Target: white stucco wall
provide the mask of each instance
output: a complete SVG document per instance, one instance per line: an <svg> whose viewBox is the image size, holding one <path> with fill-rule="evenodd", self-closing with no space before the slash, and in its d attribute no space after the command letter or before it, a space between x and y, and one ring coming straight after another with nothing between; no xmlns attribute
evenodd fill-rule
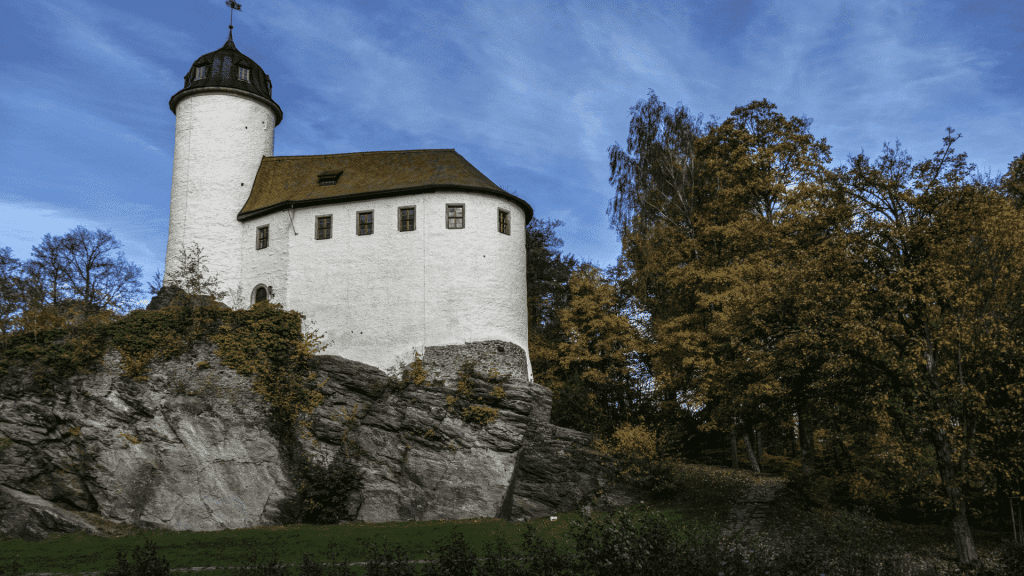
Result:
<svg viewBox="0 0 1024 576"><path fill-rule="evenodd" d="M254 292L259 285L264 285L273 291L271 301L283 304L287 301L288 291L289 255L291 247L291 237L294 236L288 212L283 211L241 223L242 233L240 260L241 264L241 277L236 286L230 286L230 290L241 292L243 308L253 304ZM268 226L268 247L260 250L256 250L257 227Z"/></svg>
<svg viewBox="0 0 1024 576"><path fill-rule="evenodd" d="M233 288L241 282L240 253L244 231L236 216L250 194L253 181L263 156L273 156L275 116L271 108L253 99L234 94L205 92L186 97L177 104L168 247L165 265L167 271L173 270L176 256L182 248L197 242L201 245L211 273L218 276L224 287Z"/></svg>
<svg viewBox="0 0 1024 576"><path fill-rule="evenodd" d="M326 335L330 353L384 368L412 359L414 349L422 353L424 347L487 340L508 340L528 351L526 288L525 215L515 203L488 194L452 191L409 195L296 209L292 215L285 211L245 222L242 255L243 285L247 295L259 284L274 286L274 301L305 314L308 323ZM465 229L447 229L445 216L448 203L466 205ZM416 206L416 231L398 232L399 207ZM356 235L357 211L374 211L374 234L365 236ZM315 241L316 216L331 215L333 219L332 239ZM270 225L270 247L255 251L256 228ZM497 223L499 207L511 214L511 235L499 233Z"/></svg>

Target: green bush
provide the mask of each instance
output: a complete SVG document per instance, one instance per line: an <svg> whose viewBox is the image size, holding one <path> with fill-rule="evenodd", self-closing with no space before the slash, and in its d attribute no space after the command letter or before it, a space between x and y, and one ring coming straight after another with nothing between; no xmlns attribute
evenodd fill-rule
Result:
<svg viewBox="0 0 1024 576"><path fill-rule="evenodd" d="M654 429L644 424L635 425L628 423L618 424L609 439L595 439L595 448L613 458L619 470L619 475L632 483L651 496L658 498L674 493L679 487L677 470L679 462L666 454L662 440Z"/></svg>
<svg viewBox="0 0 1024 576"><path fill-rule="evenodd" d="M105 572L103 576L171 576L169 562L164 558L157 558L155 543L146 538L144 546L141 551L137 545L134 550L134 562L129 562L122 551L117 551L117 566Z"/></svg>
<svg viewBox="0 0 1024 576"><path fill-rule="evenodd" d="M472 576L477 573L477 556L466 541L461 533L454 531L446 542L436 542L437 550L430 552L429 557L431 563L425 564L422 572L423 576Z"/></svg>
<svg viewBox="0 0 1024 576"><path fill-rule="evenodd" d="M382 545L372 544L369 548L369 557L366 564L366 576L416 576L415 564L410 563L410 557L406 549L402 545L389 546L386 537Z"/></svg>
<svg viewBox="0 0 1024 576"><path fill-rule="evenodd" d="M275 521L281 524L308 524L331 525L350 519L347 509L348 497L362 488L362 474L354 463L339 452L329 466L325 466L322 460L316 461L306 460L297 470L296 493L280 505L280 515Z"/></svg>
<svg viewBox="0 0 1024 576"><path fill-rule="evenodd" d="M681 554L681 545L676 534L677 528L673 526L660 514L648 514L634 516L622 510L616 513L597 519L590 518L581 522L573 521L570 531L578 555L573 560L573 574L592 574L596 576L609 576L621 574L644 575L659 575L669 573Z"/></svg>

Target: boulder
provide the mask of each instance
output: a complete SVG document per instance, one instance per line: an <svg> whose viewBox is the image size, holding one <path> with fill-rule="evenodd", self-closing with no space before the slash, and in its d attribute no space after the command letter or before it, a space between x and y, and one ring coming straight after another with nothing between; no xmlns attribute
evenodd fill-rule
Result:
<svg viewBox="0 0 1024 576"><path fill-rule="evenodd" d="M287 500L295 495L295 484L264 399L252 390L252 381L223 366L208 343L179 358L151 365L148 379L139 383L121 378L118 352L109 352L96 373L70 377L57 397L42 397L33 391L27 369L14 369L0 381L0 438L9 438L12 444L0 454L0 538L44 539L51 534L81 530L109 535L111 525L205 531L277 525ZM363 476L363 487L349 496L348 518L371 522L499 517L517 521L585 506L607 509L639 501L639 494L627 486L613 484L612 462L592 449L589 435L550 425L551 391L522 377L507 376L503 398L493 394L494 382L443 373L436 386L401 385L377 368L335 356L317 356L314 364L324 401L306 418L311 435L300 440L303 451L328 463L346 452L359 454L350 460ZM494 422L467 422L447 404L460 377L473 387L474 402L497 410Z"/></svg>

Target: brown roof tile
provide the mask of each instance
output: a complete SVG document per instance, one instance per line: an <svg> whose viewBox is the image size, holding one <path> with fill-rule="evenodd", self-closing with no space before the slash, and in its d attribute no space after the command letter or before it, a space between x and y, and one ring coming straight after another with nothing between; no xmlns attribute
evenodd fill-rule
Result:
<svg viewBox="0 0 1024 576"><path fill-rule="evenodd" d="M293 206L315 205L416 192L427 192L435 190L464 190L488 193L505 197L519 204L527 214L527 222L532 218L532 208L525 201L502 190L453 149L426 150L388 151L306 156L264 157L256 176L250 196L237 217L240 221ZM318 180L321 175L336 174L341 172L335 185L319 185Z"/></svg>

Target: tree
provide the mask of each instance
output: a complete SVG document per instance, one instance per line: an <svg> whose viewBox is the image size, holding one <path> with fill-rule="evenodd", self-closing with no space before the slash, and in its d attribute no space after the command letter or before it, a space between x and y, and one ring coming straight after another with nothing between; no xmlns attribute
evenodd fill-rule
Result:
<svg viewBox="0 0 1024 576"><path fill-rule="evenodd" d="M1021 402L1023 298L1019 288L1024 280L1024 218L998 191L979 185L965 154L956 154L953 145L959 137L950 128L941 148L931 159L916 163L896 144L873 163L862 154L850 159L849 166L838 172L836 183L858 208L859 241L851 244L851 255L867 269L857 289L869 314L854 316L843 329L848 339L846 350L874 375L878 384L868 395L885 398L879 407L907 435L928 442L934 452L934 470L941 480L952 521L955 548L961 564L977 564L978 558L968 520L967 499L975 486L993 492L999 480L1022 474L1024 464L1019 446L1007 450L1007 442L1019 441L1024 427L1024 406Z"/></svg>
<svg viewBox="0 0 1024 576"><path fill-rule="evenodd" d="M33 247L32 256L26 265L31 300L38 305L60 307L74 304L80 313L87 316L103 310L124 313L136 307L140 291L141 268L125 259L120 244L109 231L99 230L94 231L78 226L63 236L55 238L47 234L39 245Z"/></svg>
<svg viewBox="0 0 1024 576"><path fill-rule="evenodd" d="M700 408L705 426L746 435L751 464L756 466L755 431L791 429L796 414L805 474L818 476L816 446L829 474L839 474L850 491L910 483L920 496L934 477L951 518L958 557L964 565L978 562L967 520L970 499L1006 489L1008 479L1024 475L1024 387L1024 291L1024 216L1020 199L1024 157L1014 159L1004 177L986 180L955 150L952 130L933 158L915 164L896 144L873 163L861 153L839 170L827 170L828 146L810 135L808 119L781 116L766 100L735 109L726 121L705 123L682 108L669 109L653 96L634 107L627 149L610 148L611 180L617 191L608 211L622 240L626 290L642 309L651 366L661 392Z"/></svg>
<svg viewBox="0 0 1024 576"><path fill-rule="evenodd" d="M1010 163L1007 171L999 180L999 186L1003 194L1011 200L1017 208L1024 208L1024 153L1014 158Z"/></svg>
<svg viewBox="0 0 1024 576"><path fill-rule="evenodd" d="M664 396L701 408L708 419L704 427L729 431L737 421L747 441L752 468L757 469L754 425L788 422L793 411L786 412L766 364L756 362L772 350L773 339L751 340L729 314L745 298L750 286L770 283L774 277L792 273L793 221L807 211L805 197L821 188L830 154L827 144L809 134L810 119L783 116L764 99L735 109L726 121L705 123L682 107L670 110L652 94L647 101L635 105L626 151L615 145L610 150L611 179L617 190L608 210L623 242L623 260L629 279L624 284L647 316L652 371ZM773 405L763 403L765 390L773 390Z"/></svg>
<svg viewBox="0 0 1024 576"><path fill-rule="evenodd" d="M62 265L65 258L63 246L59 238L55 238L47 233L40 244L32 247L32 257L26 262L24 267L27 299L33 302L34 306L45 306L56 307L70 298L66 285Z"/></svg>
<svg viewBox="0 0 1024 576"><path fill-rule="evenodd" d="M566 306L556 311L563 337L556 343L554 361L540 373L535 372L535 379L552 388L555 397L551 420L556 424L604 436L610 435L617 423L625 422L635 415L638 401L632 374L632 357L638 347L638 335L630 320L619 307L615 287L594 265L584 264L574 271L568 283L570 298Z"/></svg>
<svg viewBox="0 0 1024 576"><path fill-rule="evenodd" d="M175 256L175 266L162 277L164 287L171 287L179 291L179 296L188 296L183 303L192 306L199 305L222 300L228 295L228 291L222 289L220 279L215 275L210 275L202 247L197 243L193 242L190 246L182 247ZM176 296L176 300L181 299Z"/></svg>
<svg viewBox="0 0 1024 576"><path fill-rule="evenodd" d="M10 247L1 247L0 252L0 337L7 336L15 327L17 314L23 305L23 300L21 284L21 262L14 256Z"/></svg>
<svg viewBox="0 0 1024 576"><path fill-rule="evenodd" d="M557 362L557 343L566 341L561 329L557 311L567 305L569 298L568 281L579 264L572 255L562 255L558 249L564 244L556 235L556 228L564 224L559 220L533 219L527 226L526 235L527 263L527 298L530 359L534 374L544 373Z"/></svg>

